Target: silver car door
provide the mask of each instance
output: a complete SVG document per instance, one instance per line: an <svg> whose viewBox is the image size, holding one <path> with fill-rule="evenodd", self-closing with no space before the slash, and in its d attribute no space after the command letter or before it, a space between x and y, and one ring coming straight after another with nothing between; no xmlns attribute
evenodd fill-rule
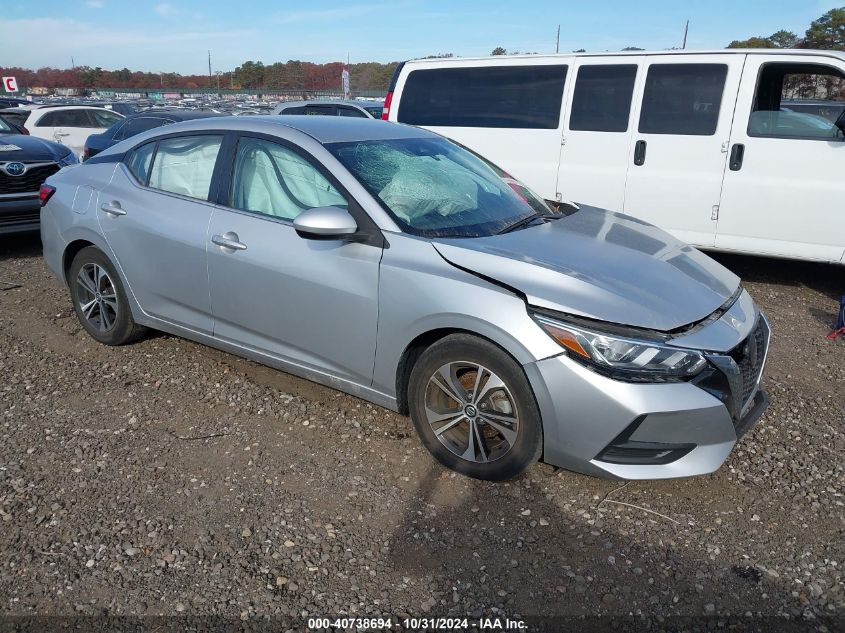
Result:
<svg viewBox="0 0 845 633"><path fill-rule="evenodd" d="M143 145L131 154L126 164L119 164L112 182L99 194L97 213L102 230L135 297L144 311L155 318L208 334L213 330L206 261L206 238L213 207L208 201L215 164L223 136L207 134L166 138Z"/></svg>
<svg viewBox="0 0 845 633"><path fill-rule="evenodd" d="M243 136L236 147L227 207L216 207L209 230L208 257L210 291L215 322L214 335L222 340L268 354L307 369L328 373L359 384L371 384L378 318L378 277L382 246L340 241L315 241L299 237L292 225L293 218L308 207L354 205L302 152L269 140Z"/></svg>

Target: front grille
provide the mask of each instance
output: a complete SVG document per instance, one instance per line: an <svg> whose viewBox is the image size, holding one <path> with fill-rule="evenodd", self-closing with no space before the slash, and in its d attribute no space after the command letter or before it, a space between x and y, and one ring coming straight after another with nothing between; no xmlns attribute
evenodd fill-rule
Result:
<svg viewBox="0 0 845 633"><path fill-rule="evenodd" d="M768 328L762 315L758 320L756 327L746 339L729 353L735 362L739 371L741 392L738 399L743 411L754 391L757 385L766 355L768 339Z"/></svg>
<svg viewBox="0 0 845 633"><path fill-rule="evenodd" d="M0 169L0 194L37 193L42 183L51 175L59 171L60 167L54 163L29 168L23 176L9 176Z"/></svg>

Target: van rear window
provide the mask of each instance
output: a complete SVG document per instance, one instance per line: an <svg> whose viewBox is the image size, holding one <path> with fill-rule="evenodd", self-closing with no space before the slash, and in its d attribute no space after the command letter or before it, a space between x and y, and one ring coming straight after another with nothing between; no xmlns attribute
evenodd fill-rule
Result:
<svg viewBox="0 0 845 633"><path fill-rule="evenodd" d="M397 118L399 122L424 126L540 129L556 129L559 123L564 85L567 71L567 65L532 65L528 66L470 67L415 70L409 73L401 94Z"/></svg>

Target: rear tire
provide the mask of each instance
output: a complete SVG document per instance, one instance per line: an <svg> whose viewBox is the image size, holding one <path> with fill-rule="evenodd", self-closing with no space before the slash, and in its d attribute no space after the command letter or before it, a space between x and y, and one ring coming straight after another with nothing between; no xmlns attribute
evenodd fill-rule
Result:
<svg viewBox="0 0 845 633"><path fill-rule="evenodd" d="M408 398L411 417L423 443L436 459L448 468L474 478L497 481L516 477L537 461L542 453L542 424L535 398L522 368L503 350L487 340L467 334L454 334L441 339L423 352L413 368L410 376Z"/></svg>
<svg viewBox="0 0 845 633"><path fill-rule="evenodd" d="M134 341L144 333L145 329L134 322L122 283L113 265L102 251L93 246L82 249L75 257L70 267L68 279L74 310L83 328L97 341L110 346L122 345Z"/></svg>

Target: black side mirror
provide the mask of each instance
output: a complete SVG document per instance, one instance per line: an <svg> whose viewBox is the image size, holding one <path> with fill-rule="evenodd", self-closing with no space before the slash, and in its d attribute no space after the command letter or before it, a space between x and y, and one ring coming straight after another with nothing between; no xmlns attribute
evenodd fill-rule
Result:
<svg viewBox="0 0 845 633"><path fill-rule="evenodd" d="M844 108L836 120L834 124L842 133L845 137L845 110Z"/></svg>

